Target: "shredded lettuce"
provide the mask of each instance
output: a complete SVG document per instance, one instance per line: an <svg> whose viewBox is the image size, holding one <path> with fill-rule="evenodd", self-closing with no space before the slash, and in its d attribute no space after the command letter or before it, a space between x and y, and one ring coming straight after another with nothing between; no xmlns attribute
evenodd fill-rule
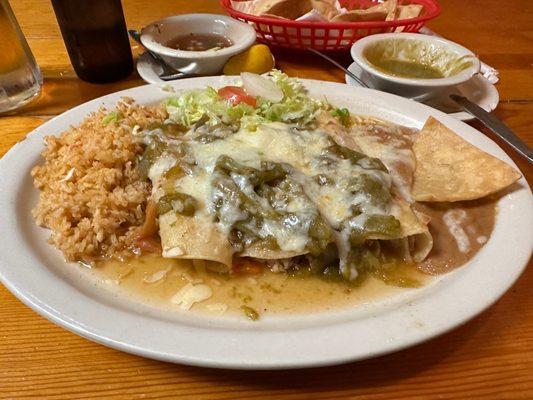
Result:
<svg viewBox="0 0 533 400"><path fill-rule="evenodd" d="M267 75L283 91L284 97L280 102L274 103L261 98L257 98L257 108L244 103L233 106L219 96L216 90L210 86L205 89L188 91L174 97L168 98L164 103L170 120L186 127L190 127L200 120L204 115L208 117L208 124L213 125L221 123L235 127L242 126L254 132L261 123L279 121L301 127L305 127L311 124L320 110L326 108L326 104L316 99L311 98L301 83L296 78L291 78L279 71L274 70Z"/></svg>
<svg viewBox="0 0 533 400"><path fill-rule="evenodd" d="M118 122L122 119L122 115L118 112L114 111L111 111L103 117L101 121L102 121L103 124L107 125L111 123L118 124Z"/></svg>

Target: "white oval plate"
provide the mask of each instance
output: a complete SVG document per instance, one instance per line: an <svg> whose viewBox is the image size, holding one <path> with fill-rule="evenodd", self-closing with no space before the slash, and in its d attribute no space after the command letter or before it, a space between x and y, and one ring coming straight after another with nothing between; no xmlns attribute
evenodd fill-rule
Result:
<svg viewBox="0 0 533 400"><path fill-rule="evenodd" d="M143 104L156 103L170 94L153 85L147 85L102 97L74 108L40 126L12 148L0 161L0 205L2 212L0 231L0 276L2 283L24 303L51 321L84 337L116 349L160 360L204 366L249 369L272 369L328 365L372 357L414 345L454 328L486 309L502 295L520 275L531 253L533 241L533 203L530 189L523 178L498 202L499 211L492 237L475 258L462 268L434 280L432 284L420 289L404 289L391 297L350 309L298 316L266 316L255 323L236 317L214 317L156 309L132 300L90 280L82 267L64 263L59 252L46 242L47 231L36 226L29 212L38 199L30 175L31 168L40 162L44 136L62 132L102 105L111 107L123 96L128 96ZM303 80L313 96L326 96L332 104L348 108L355 113L371 115L420 129L428 116L432 115L475 145L512 165L511 159L493 142L474 129L457 120L426 106L386 93L335 83ZM171 84L176 90L222 85L234 82L235 78L211 77L177 81Z"/></svg>
<svg viewBox="0 0 533 400"><path fill-rule="evenodd" d="M476 118L470 114L461 110L459 106L448 97L452 93L464 96L488 112L493 111L497 107L499 100L499 93L495 86L480 74L476 74L469 80L444 91L434 98L424 101L425 104L440 110L457 119L464 121L469 121ZM363 71L357 63L353 62L348 68L349 71L360 77ZM345 81L347 84L360 87L360 84L347 74L345 74ZM157 75L153 73L158 80Z"/></svg>

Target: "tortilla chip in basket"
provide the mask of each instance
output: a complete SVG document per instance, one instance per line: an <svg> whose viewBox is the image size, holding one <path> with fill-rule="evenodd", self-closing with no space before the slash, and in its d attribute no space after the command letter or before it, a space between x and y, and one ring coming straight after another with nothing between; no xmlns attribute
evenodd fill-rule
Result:
<svg viewBox="0 0 533 400"><path fill-rule="evenodd" d="M402 20L415 18L419 16L422 12L424 6L417 4L410 4L408 5L400 5L397 9L395 15L395 20ZM405 30L405 26L400 26L395 29L395 32L401 32Z"/></svg>
<svg viewBox="0 0 533 400"><path fill-rule="evenodd" d="M312 8L317 11L322 15L328 20L331 20L335 15L339 14L339 10L337 9L335 0L311 0Z"/></svg>
<svg viewBox="0 0 533 400"><path fill-rule="evenodd" d="M256 0L253 7L252 14L257 15L275 15L275 16L294 20L312 10L311 0Z"/></svg>
<svg viewBox="0 0 533 400"><path fill-rule="evenodd" d="M395 20L411 19L414 18L418 17L421 13L423 9L423 6L419 4L411 4L407 5L401 5L397 7L395 14Z"/></svg>
<svg viewBox="0 0 533 400"><path fill-rule="evenodd" d="M331 19L331 22L347 22L370 21L384 21L393 20L394 18L397 7L397 0L386 0L386 1L377 5L364 9L356 9L343 13L337 15Z"/></svg>
<svg viewBox="0 0 533 400"><path fill-rule="evenodd" d="M366 10L354 10L344 13L339 14L335 16L331 19L331 22L349 22L372 21L385 21L388 13L384 10L372 10L368 9Z"/></svg>
<svg viewBox="0 0 533 400"><path fill-rule="evenodd" d="M520 178L521 174L509 165L473 146L434 118L430 117L416 138L413 147L416 158L416 166L412 191L414 200L421 201L449 202L478 199L499 191L509 186Z"/></svg>

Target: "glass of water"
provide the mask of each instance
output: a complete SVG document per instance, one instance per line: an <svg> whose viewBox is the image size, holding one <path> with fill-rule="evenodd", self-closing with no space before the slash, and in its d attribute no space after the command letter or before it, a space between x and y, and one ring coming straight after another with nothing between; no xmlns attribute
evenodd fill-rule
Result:
<svg viewBox="0 0 533 400"><path fill-rule="evenodd" d="M31 51L23 35L11 8L7 0L0 0L0 113L15 109L27 103L37 96L40 92L42 84L42 76Z"/></svg>

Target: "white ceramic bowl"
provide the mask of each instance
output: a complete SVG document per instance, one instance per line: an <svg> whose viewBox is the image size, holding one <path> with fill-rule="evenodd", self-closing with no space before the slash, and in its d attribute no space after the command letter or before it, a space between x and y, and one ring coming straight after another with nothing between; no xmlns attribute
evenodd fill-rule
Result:
<svg viewBox="0 0 533 400"><path fill-rule="evenodd" d="M199 75L217 75L231 56L243 52L255 42L256 38L255 30L249 25L224 15L212 14L184 14L165 18L150 24L141 30L141 41L145 47L162 57L167 64L177 69L184 69L188 72ZM177 50L164 45L177 36L191 34L217 34L224 35L232 41L233 45L219 50L195 51L187 51Z"/></svg>
<svg viewBox="0 0 533 400"><path fill-rule="evenodd" d="M444 90L453 86L467 81L473 76L479 72L480 66L479 59L469 50L453 42L442 38L413 33L387 33L368 36L354 43L351 49L351 55L354 61L362 68L363 72L361 75L362 80L369 83L369 85L377 89L417 100L423 100L434 97ZM387 40L410 40L427 43L442 49L447 52L455 53L459 57L470 56L471 65L457 74L448 77L428 79L398 77L387 74L374 67L365 56L365 50L379 42Z"/></svg>

